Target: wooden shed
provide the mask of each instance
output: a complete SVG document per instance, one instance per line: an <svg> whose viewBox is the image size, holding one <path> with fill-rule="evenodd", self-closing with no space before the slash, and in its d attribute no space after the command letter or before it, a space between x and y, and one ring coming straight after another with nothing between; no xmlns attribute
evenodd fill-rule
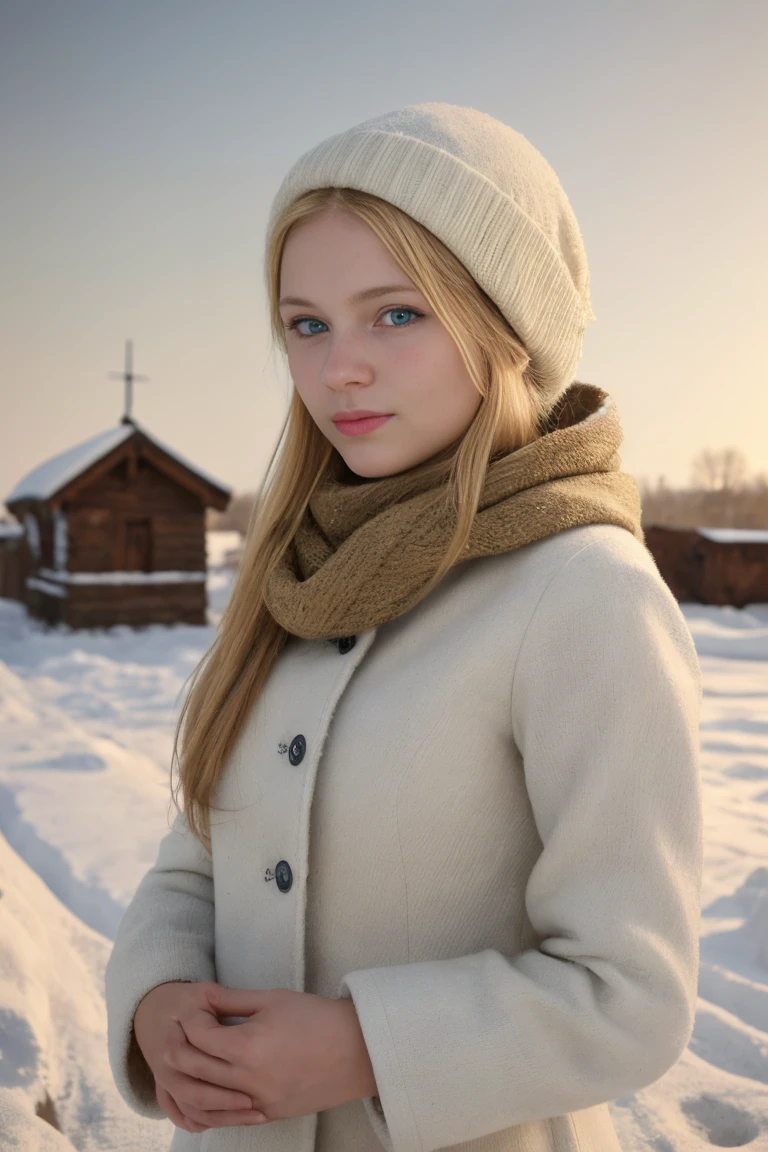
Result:
<svg viewBox="0 0 768 1152"><path fill-rule="evenodd" d="M226 509L232 491L191 464L126 415L119 424L47 460L22 478L4 502L23 527L23 541L6 548L4 586L14 587L13 564L23 571L21 596L32 615L75 628L162 623L207 623L205 508Z"/></svg>
<svg viewBox="0 0 768 1152"><path fill-rule="evenodd" d="M645 539L662 576L678 600L713 605L729 605L742 608L749 604L768 602L768 529L709 528L681 529L654 525L644 529Z"/></svg>
<svg viewBox="0 0 768 1152"><path fill-rule="evenodd" d="M19 600L23 600L25 579L28 573L30 559L23 526L3 520L0 524L0 597Z"/></svg>

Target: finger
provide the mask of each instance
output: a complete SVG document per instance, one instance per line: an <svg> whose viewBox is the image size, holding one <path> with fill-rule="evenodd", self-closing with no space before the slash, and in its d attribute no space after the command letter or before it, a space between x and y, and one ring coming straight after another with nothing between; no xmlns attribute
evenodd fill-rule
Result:
<svg viewBox="0 0 768 1152"><path fill-rule="evenodd" d="M231 1110L250 1109L254 1107L252 1095L245 1090L245 1073L227 1062L201 1052L189 1042L183 1025L177 1019L174 1023L179 1040L165 1055L165 1064L171 1081L169 1085L178 1101L180 1097L204 1110Z"/></svg>
<svg viewBox="0 0 768 1152"><path fill-rule="evenodd" d="M258 1109L241 1109L221 1111L202 1111L190 1105L184 1104L184 1112L196 1122L215 1128L254 1125L266 1122L266 1115Z"/></svg>
<svg viewBox="0 0 768 1152"><path fill-rule="evenodd" d="M175 1098L184 1110L188 1105L202 1112L241 1112L245 1109L256 1107L256 1102L244 1092L228 1092L198 1079L182 1073L168 1077L168 1089L173 1092Z"/></svg>
<svg viewBox="0 0 768 1152"><path fill-rule="evenodd" d="M255 1101L248 1095L240 1091L234 1092L219 1088L205 1081L180 1073L169 1077L169 1087L181 1107L186 1111L187 1104L201 1111L235 1111L250 1110L256 1106Z"/></svg>
<svg viewBox="0 0 768 1152"><path fill-rule="evenodd" d="M266 989L256 990L232 988L218 984L211 984L206 991L206 997L209 1003L219 1014L248 1016L262 1009L265 1005L270 991Z"/></svg>
<svg viewBox="0 0 768 1152"><path fill-rule="evenodd" d="M186 1020L182 1026L184 1036L192 1049L201 1053L203 1058L208 1061L207 1067L208 1075L204 1076L215 1082L232 1082L227 1077L227 1071L245 1062L249 1048L249 1043L239 1024L221 1024L206 1012L202 1012ZM215 1072L225 1079L220 1081Z"/></svg>
<svg viewBox="0 0 768 1152"><path fill-rule="evenodd" d="M223 1109L251 1107L253 1103L252 1094L249 1090L249 1077L244 1068L204 1053L190 1043L186 1041L168 1053L167 1062L175 1073L207 1086L209 1102L206 1107L217 1107Z"/></svg>
<svg viewBox="0 0 768 1152"><path fill-rule="evenodd" d="M159 1105L175 1126L193 1133L199 1133L207 1130L210 1125L191 1119L184 1115L171 1095L159 1082L156 1086L156 1094Z"/></svg>

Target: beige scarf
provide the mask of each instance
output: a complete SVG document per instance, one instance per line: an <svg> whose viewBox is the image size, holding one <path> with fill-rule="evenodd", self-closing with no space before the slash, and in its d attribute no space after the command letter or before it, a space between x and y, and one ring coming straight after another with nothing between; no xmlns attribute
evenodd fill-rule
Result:
<svg viewBox="0 0 768 1152"><path fill-rule="evenodd" d="M418 603L455 530L455 515L444 502L450 457L443 453L398 475L367 480L355 476L335 451L289 548L268 581L265 598L269 613L290 633L310 640L355 634L393 620ZM624 436L615 404L607 391L576 381L557 400L543 437L488 464L486 480L466 550L455 562L508 552L573 526L595 523L611 523L629 530L643 543L640 494L634 478L621 470L617 449Z"/></svg>

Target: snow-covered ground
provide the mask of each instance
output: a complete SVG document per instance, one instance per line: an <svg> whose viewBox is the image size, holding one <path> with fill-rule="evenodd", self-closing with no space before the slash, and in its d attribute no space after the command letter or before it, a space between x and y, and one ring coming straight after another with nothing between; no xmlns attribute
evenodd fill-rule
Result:
<svg viewBox="0 0 768 1152"><path fill-rule="evenodd" d="M210 533L209 538L209 625L82 632L48 629L28 619L19 603L0 599L0 1151L166 1152L173 1132L171 1121L146 1120L129 1111L114 1087L107 1059L103 972L119 920L174 814L169 773L174 726L189 674L211 644L233 573L221 565L225 552L237 544L237 533ZM768 1149L768 603L740 611L682 604L704 670L701 757L705 810L705 855L698 1013L690 1045L679 1061L655 1085L609 1104L624 1152L692 1152L713 1146Z"/></svg>

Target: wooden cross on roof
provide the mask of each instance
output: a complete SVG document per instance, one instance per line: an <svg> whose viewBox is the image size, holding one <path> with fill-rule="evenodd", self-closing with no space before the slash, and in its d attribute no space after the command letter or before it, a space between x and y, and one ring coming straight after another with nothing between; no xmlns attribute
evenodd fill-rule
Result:
<svg viewBox="0 0 768 1152"><path fill-rule="evenodd" d="M132 339L126 339L125 364L125 370L121 373L112 372L108 374L113 378L123 379L125 383L125 411L121 419L121 423L134 423L131 413L132 403L132 386L134 380L145 381L149 378L143 375L135 375L132 370Z"/></svg>

